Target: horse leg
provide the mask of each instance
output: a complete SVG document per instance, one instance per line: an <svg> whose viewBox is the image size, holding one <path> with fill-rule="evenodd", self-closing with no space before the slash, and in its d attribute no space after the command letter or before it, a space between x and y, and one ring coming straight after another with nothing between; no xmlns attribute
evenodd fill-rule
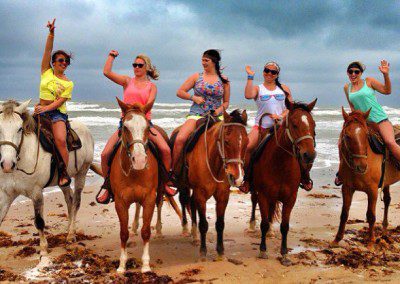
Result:
<svg viewBox="0 0 400 284"><path fill-rule="evenodd" d="M342 192L343 202L341 214L340 219L340 223L338 231L334 240L331 244L332 248L338 246L338 243L343 239L346 223L348 219L349 211L351 204L354 192L354 191L351 190L342 186Z"/></svg>
<svg viewBox="0 0 400 284"><path fill-rule="evenodd" d="M161 238L163 237L162 232L162 223L161 218L163 202L163 198L162 197L158 205L157 206L157 215L156 232L156 238Z"/></svg>
<svg viewBox="0 0 400 284"><path fill-rule="evenodd" d="M296 196L293 197L295 198L292 198L286 202L283 203L282 214L282 221L280 226L281 236L282 234L281 247L281 253L282 257L281 262L282 265L287 266L291 265L291 261L287 258L287 237L289 229L289 227L290 215L296 200Z"/></svg>
<svg viewBox="0 0 400 284"><path fill-rule="evenodd" d="M75 177L74 188L72 207L72 220L70 225L68 234L67 239L67 241L75 241L76 239L76 222L77 214L80 208L81 202L81 195L85 185L86 176L88 169L88 167L84 168L82 168L77 174Z"/></svg>
<svg viewBox="0 0 400 284"><path fill-rule="evenodd" d="M136 203L135 211L134 220L132 224L132 229L131 231L133 235L138 235L138 233L137 231L139 227L139 223L140 213L141 205L138 203Z"/></svg>
<svg viewBox="0 0 400 284"><path fill-rule="evenodd" d="M369 224L369 237L367 247L372 250L375 242L374 229L376 218L376 206L378 193L377 191L373 191L368 193L368 208L366 216Z"/></svg>
<svg viewBox="0 0 400 284"><path fill-rule="evenodd" d="M384 194L383 198L385 207L384 212L384 218L382 223L383 229L383 235L386 235L387 231L388 223L388 212L391 200L390 189L390 187L389 186L385 186L383 189L383 194Z"/></svg>
<svg viewBox="0 0 400 284"><path fill-rule="evenodd" d="M203 199L205 198L196 198L196 204L198 208L199 218L199 229L201 238L200 255L202 261L206 260L207 251L206 242L206 237L208 230L208 222L206 218L206 200Z"/></svg>
<svg viewBox="0 0 400 284"><path fill-rule="evenodd" d="M46 266L48 265L50 261L47 256L48 254L48 243L44 233L45 223L43 217L43 196L42 189L40 188L35 188L34 193L31 198L33 202L34 212L35 216L35 220L34 222L39 234L40 240L40 266Z"/></svg>
<svg viewBox="0 0 400 284"><path fill-rule="evenodd" d="M149 265L150 260L149 249L149 242L151 234L151 230L150 228L152 217L154 212L155 204L155 200L153 201L148 203L144 203L143 206L143 223L141 231L142 241L143 239L143 244L142 267L141 272L143 273L151 271L150 264Z"/></svg>
<svg viewBox="0 0 400 284"><path fill-rule="evenodd" d="M269 228L269 223L268 219L269 209L270 203L266 200L265 196L261 196L259 195L258 201L259 203L261 219L260 230L261 228L261 238L260 247L259 258L267 259L268 255L266 243L266 233L268 232ZM270 202L274 202L273 200Z"/></svg>
<svg viewBox="0 0 400 284"><path fill-rule="evenodd" d="M192 225L191 232L194 244L195 243L198 241L197 226L197 207L194 198L193 194L190 200L191 214Z"/></svg>
<svg viewBox="0 0 400 284"><path fill-rule="evenodd" d="M12 201L16 198L10 198L5 192L1 191L0 192L0 225L1 225L12 203Z"/></svg>
<svg viewBox="0 0 400 284"><path fill-rule="evenodd" d="M179 200L181 205L182 213L182 236L188 236L189 234L187 217L186 212L186 207L189 202L189 198L188 197L187 192L184 192L180 191L179 196ZM182 190L187 190L185 189L184 189Z"/></svg>
<svg viewBox="0 0 400 284"><path fill-rule="evenodd" d="M253 190L251 193L251 197L252 207L251 216L249 224L249 228L248 230L249 232L253 232L255 231L256 223L256 219L255 214L258 201L258 199L257 192L256 194Z"/></svg>
<svg viewBox="0 0 400 284"><path fill-rule="evenodd" d="M61 191L62 190L67 207L68 213L68 220L67 233L68 231L69 233L72 222L73 208L72 210L73 204L73 199L72 188L69 186L60 187Z"/></svg>
<svg viewBox="0 0 400 284"><path fill-rule="evenodd" d="M128 259L127 248L126 249L127 242L129 238L128 224L129 220L129 207L126 206L124 201L119 199L120 198L116 198L115 201L115 206L119 220L120 224L120 233L121 247L121 251L119 267L117 270L118 273L124 273L126 269L126 263Z"/></svg>
<svg viewBox="0 0 400 284"><path fill-rule="evenodd" d="M220 200L217 199L216 211L217 219L215 225L215 226L217 233L217 242L216 249L218 253L218 257L217 260L222 260L223 258L224 252L223 233L225 225L224 219L225 215L225 213L229 198L229 194L227 196Z"/></svg>
<svg viewBox="0 0 400 284"><path fill-rule="evenodd" d="M268 220L269 224L269 228L266 235L269 238L273 238L275 237L275 233L274 233L272 225L275 217L276 206L279 204L276 202L274 202L270 204L269 209Z"/></svg>

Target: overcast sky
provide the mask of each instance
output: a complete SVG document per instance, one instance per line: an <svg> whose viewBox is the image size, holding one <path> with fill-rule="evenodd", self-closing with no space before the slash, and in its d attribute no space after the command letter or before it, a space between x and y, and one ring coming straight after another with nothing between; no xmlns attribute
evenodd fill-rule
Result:
<svg viewBox="0 0 400 284"><path fill-rule="evenodd" d="M222 65L231 82L232 102L245 102L243 92L246 76L244 66L249 63L256 72L256 83L262 82L261 70L266 61L275 60L281 65L281 81L289 86L296 100L308 101L315 97L319 97L319 105L341 105L345 103L343 85L347 81L346 68L348 63L354 60L360 60L368 66L364 76L372 76L382 81L382 76L378 68L381 59L386 59L391 63L392 95L388 97L380 96L379 100L382 104L400 107L399 93L400 45L400 1L246 1L116 1L34 1L2 0L0 4L1 27L0 32L0 99L13 98L37 98L40 78L40 62L48 30L45 28L47 21L56 18L55 48L74 52L74 59L66 74L75 82L73 101L110 101L122 93L122 89L103 76L102 69L109 50L116 49L121 53L115 62L114 71L132 76L131 64L135 55L142 52L148 54L160 71L157 100L161 102L175 102L180 100L175 95L177 89L189 75L202 70L201 55L206 49L215 48L222 50Z"/></svg>

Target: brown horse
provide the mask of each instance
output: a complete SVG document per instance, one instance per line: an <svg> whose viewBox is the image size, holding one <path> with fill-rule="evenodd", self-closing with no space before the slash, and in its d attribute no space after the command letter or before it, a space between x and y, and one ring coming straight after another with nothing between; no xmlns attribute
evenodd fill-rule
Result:
<svg viewBox="0 0 400 284"><path fill-rule="evenodd" d="M180 189L180 194L187 195L190 187L192 190L192 194L190 198L192 227L192 237L197 241L197 212L199 215L199 227L201 238L200 255L204 261L207 253L206 242L206 236L208 229L208 224L206 216L206 201L212 197L216 200L216 209L217 219L215 225L217 233L217 244L216 249L220 258L224 255L223 232L225 224L224 220L225 212L229 198L231 186L239 186L243 183L244 172L243 168L245 152L248 142L247 133L245 127L247 120L247 116L246 111L240 112L236 110L229 114L224 111L224 121L215 123L202 134L191 152L186 155L186 163L188 167L188 181L187 188ZM179 197L182 203L183 224L185 227L186 213L185 207L188 205L188 199Z"/></svg>
<svg viewBox="0 0 400 284"><path fill-rule="evenodd" d="M147 145L150 128L149 122L145 116L146 110L141 104L128 105L117 99L123 114L124 112L123 125L121 132L121 138L122 142L113 160L110 170L110 178L111 186L115 199L115 207L119 218L120 224L121 252L119 269L117 270L120 274L125 272L126 264L128 257L126 249L126 245L129 237L128 224L129 219L128 212L130 205L135 202L139 203L143 208L143 222L141 233L144 245L142 260L142 272L146 272L151 270L149 264L150 259L149 252L149 241L151 233L150 226L151 220L154 212L159 185L158 166L157 161Z"/></svg>
<svg viewBox="0 0 400 284"><path fill-rule="evenodd" d="M342 107L342 112L344 120L343 128L340 135L339 152L340 159L339 172L339 176L343 183L342 188L343 204L340 219L340 225L336 237L331 246L337 246L339 242L343 239L345 227L348 217L353 195L356 190L365 192L368 197L368 209L366 215L369 227L368 247L372 249L375 241L374 231L374 227L376 219L376 206L378 194L378 189L382 174L382 169L383 155L374 153L370 147L368 139L370 132L366 119L368 118L370 112L353 111L348 115ZM388 158L385 163L386 168L383 178L384 210L383 231L385 234L388 224L388 211L391 199L389 189L390 185L400 180L400 172Z"/></svg>
<svg viewBox="0 0 400 284"><path fill-rule="evenodd" d="M307 190L312 190L312 182L309 176L309 172L316 156L315 147L315 123L310 113L316 104L316 100L309 104L293 103L286 99L285 103L289 112L279 129L275 129L274 137L268 141L260 157L254 164L254 170L252 179L250 182L254 190L257 194L261 216L261 231L260 258L267 258L266 235L278 208L278 202L282 202L282 219L280 229L282 235L281 250L282 258L281 262L284 266L292 264L287 257L287 236L289 228L289 223L290 215L296 201L299 185L301 185Z"/></svg>

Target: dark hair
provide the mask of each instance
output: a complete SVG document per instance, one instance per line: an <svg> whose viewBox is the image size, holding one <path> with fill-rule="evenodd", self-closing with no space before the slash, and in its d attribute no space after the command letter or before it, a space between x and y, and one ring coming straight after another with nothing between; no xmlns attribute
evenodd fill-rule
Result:
<svg viewBox="0 0 400 284"><path fill-rule="evenodd" d="M223 83L225 84L229 82L229 80L221 76L220 62L221 58L219 51L214 49L209 49L211 50L207 50L203 53L203 57L209 58L213 62L214 62L217 74Z"/></svg>
<svg viewBox="0 0 400 284"><path fill-rule="evenodd" d="M282 85L279 81L279 80L278 76L275 80L276 85L284 92L286 97L289 96L289 93L283 89Z"/></svg>
<svg viewBox="0 0 400 284"><path fill-rule="evenodd" d="M356 68L358 69L362 72L366 71L365 70L365 65L364 65L360 62L356 61L351 63L350 63L347 68L347 71L350 71L348 70L352 68Z"/></svg>
<svg viewBox="0 0 400 284"><path fill-rule="evenodd" d="M69 54L63 50L58 50L53 53L51 58L52 62L55 62L58 55L62 55L67 59L65 60L69 61L74 58L72 58L72 54L70 52Z"/></svg>

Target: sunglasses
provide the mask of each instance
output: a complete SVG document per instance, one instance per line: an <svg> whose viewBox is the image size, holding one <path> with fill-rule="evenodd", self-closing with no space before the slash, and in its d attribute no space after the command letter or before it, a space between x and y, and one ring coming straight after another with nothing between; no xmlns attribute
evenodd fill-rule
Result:
<svg viewBox="0 0 400 284"><path fill-rule="evenodd" d="M352 75L353 73L357 75L361 73L361 71L359 70L348 70L348 72L347 70L348 74Z"/></svg>
<svg viewBox="0 0 400 284"><path fill-rule="evenodd" d="M54 62L63 63L67 63L65 64L70 65L70 60L69 59L59 58Z"/></svg>
<svg viewBox="0 0 400 284"><path fill-rule="evenodd" d="M144 64L140 63L134 63L132 64L133 68L140 68L144 67Z"/></svg>
<svg viewBox="0 0 400 284"><path fill-rule="evenodd" d="M261 95L260 98L261 101L267 101L271 99L273 96L276 100L281 101L285 100L285 95L281 94L274 94L272 95Z"/></svg>
<svg viewBox="0 0 400 284"><path fill-rule="evenodd" d="M279 72L275 70L267 69L269 68L264 68L264 71L266 74L271 73L273 75L277 75Z"/></svg>

